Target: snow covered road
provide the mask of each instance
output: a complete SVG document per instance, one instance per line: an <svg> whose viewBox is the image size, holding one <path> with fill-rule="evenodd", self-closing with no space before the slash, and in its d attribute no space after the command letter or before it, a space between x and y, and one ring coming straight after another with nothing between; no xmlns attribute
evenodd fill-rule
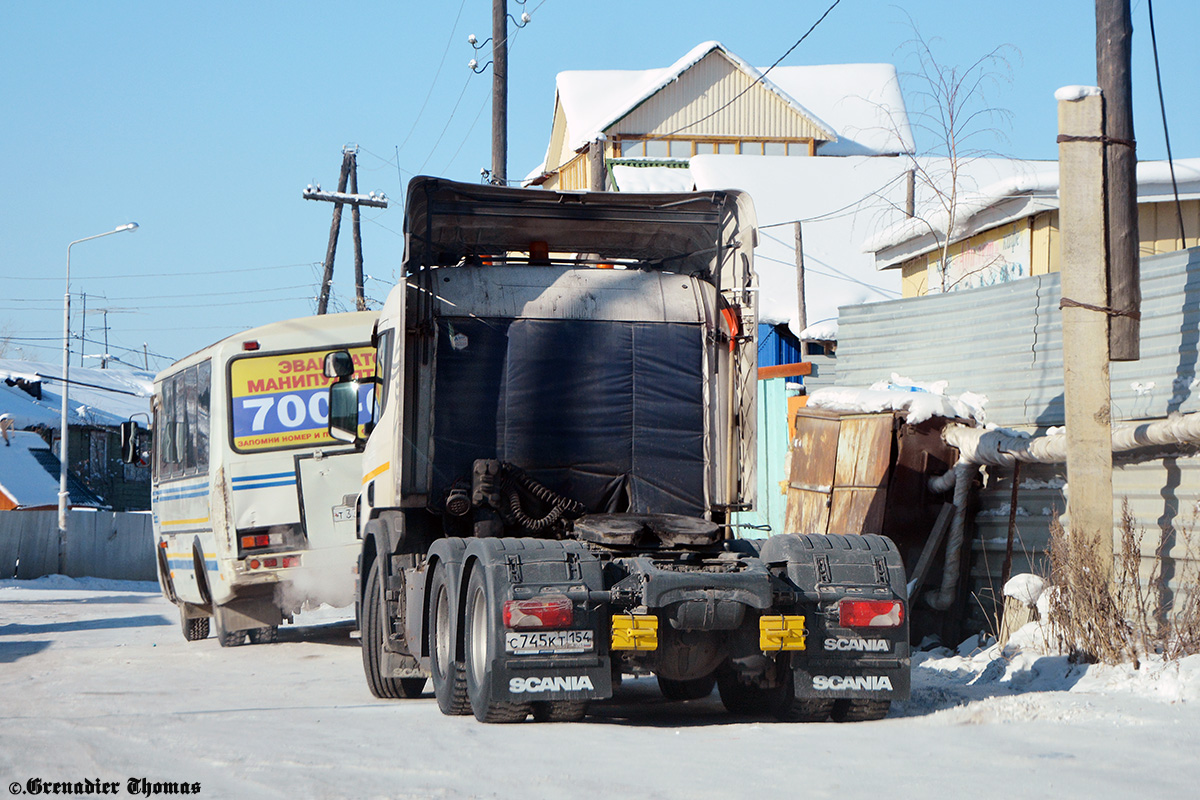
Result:
<svg viewBox="0 0 1200 800"><path fill-rule="evenodd" d="M716 696L687 703L665 703L653 681L628 681L614 701L596 705L583 723L486 726L469 717L443 717L432 699L381 702L370 695L362 677L359 650L345 612L323 613L280 630L280 644L221 649L214 638L193 644L182 639L175 609L159 596L157 585L56 577L29 581L0 581L0 777L23 793L28 780L118 782L125 797L129 778L200 785L201 798L441 797L574 798L890 797L1194 797L1200 785L1200 656L1160 670L1074 669L1062 659L1027 652L961 658L946 651L923 657L914 671L914 699L878 723L784 724L728 716Z"/></svg>

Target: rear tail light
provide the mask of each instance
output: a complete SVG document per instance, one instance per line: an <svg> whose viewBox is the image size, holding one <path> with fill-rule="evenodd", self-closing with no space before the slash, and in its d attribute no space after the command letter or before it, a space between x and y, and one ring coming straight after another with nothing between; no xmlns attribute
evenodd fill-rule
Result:
<svg viewBox="0 0 1200 800"><path fill-rule="evenodd" d="M241 537L241 548L246 549L259 548L271 546L278 546L283 544L283 535L279 533L271 534L245 535Z"/></svg>
<svg viewBox="0 0 1200 800"><path fill-rule="evenodd" d="M509 600L504 603L503 612L503 621L506 628L517 630L526 629L559 629L571 627L573 620L573 605L570 599L564 596L549 595L525 600Z"/></svg>
<svg viewBox="0 0 1200 800"><path fill-rule="evenodd" d="M904 604L898 601L852 600L842 600L839 604L839 619L841 627L900 627L904 621Z"/></svg>
<svg viewBox="0 0 1200 800"><path fill-rule="evenodd" d="M275 568L280 567L287 568L300 566L301 562L300 556L285 556L281 558L272 557L262 558L252 558L247 561L247 565L250 569L255 570L262 568Z"/></svg>

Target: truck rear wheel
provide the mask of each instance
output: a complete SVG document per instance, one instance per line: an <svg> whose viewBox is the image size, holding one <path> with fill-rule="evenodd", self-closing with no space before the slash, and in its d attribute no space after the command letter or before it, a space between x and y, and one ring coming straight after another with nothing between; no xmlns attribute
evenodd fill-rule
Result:
<svg viewBox="0 0 1200 800"><path fill-rule="evenodd" d="M247 635L247 630L238 630L234 631L228 629L224 620L224 615L220 606L215 606L213 617L215 621L216 634L220 647L234 647L239 646L245 643Z"/></svg>
<svg viewBox="0 0 1200 800"><path fill-rule="evenodd" d="M463 663L454 659L455 651L451 621L455 612L454 604L446 583L446 568L440 561L434 569L431 581L431 587L428 626L430 663L433 687L440 710L447 715L465 715L472 711L467 695L465 672Z"/></svg>
<svg viewBox="0 0 1200 800"><path fill-rule="evenodd" d="M493 615L489 612L488 587L484 568L473 569L468 585L466 611L464 624L466 665L466 684L471 707L477 720L488 723L507 723L523 721L531 712L531 703L519 703L493 699L492 670L494 657L492 652L490 632L493 622Z"/></svg>
<svg viewBox="0 0 1200 800"><path fill-rule="evenodd" d="M721 668L716 675L716 682L720 698L726 710L733 714L751 716L763 716L771 710L774 691L741 682L735 672L728 668Z"/></svg>
<svg viewBox="0 0 1200 800"><path fill-rule="evenodd" d="M380 560L375 558L369 569L362 609L361 646L364 671L369 689L376 698L394 699L419 697L423 690L425 678L393 678L383 676L381 666L386 614L383 596L380 586Z"/></svg>
<svg viewBox="0 0 1200 800"><path fill-rule="evenodd" d="M532 703L532 715L534 720L538 722L575 722L583 719L586 715L588 707L588 701L538 701Z"/></svg>
<svg viewBox="0 0 1200 800"><path fill-rule="evenodd" d="M665 698L670 701L684 701L700 699L708 696L712 693L716 679L715 673L703 677L687 680L678 680L665 678L660 675L656 675L660 690Z"/></svg>
<svg viewBox="0 0 1200 800"><path fill-rule="evenodd" d="M794 674L788 662L784 661L781 667L785 676L775 694L771 709L778 720L786 722L823 722L829 719L834 707L834 700L821 698L796 698L795 693Z"/></svg>
<svg viewBox="0 0 1200 800"><path fill-rule="evenodd" d="M835 702L831 714L831 719L836 722L876 721L886 717L890 709L891 700L871 700L861 699L859 700L839 700Z"/></svg>

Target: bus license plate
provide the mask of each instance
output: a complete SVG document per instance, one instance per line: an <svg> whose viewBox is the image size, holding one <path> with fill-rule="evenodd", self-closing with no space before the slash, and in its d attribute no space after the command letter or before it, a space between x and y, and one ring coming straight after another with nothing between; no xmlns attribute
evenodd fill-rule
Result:
<svg viewBox="0 0 1200 800"><path fill-rule="evenodd" d="M345 505L333 506L333 516L334 522L353 521L355 516L355 510L353 506Z"/></svg>
<svg viewBox="0 0 1200 800"><path fill-rule="evenodd" d="M528 654L561 654L580 653L592 651L594 647L593 630L565 630L561 631L506 632L506 652L519 655Z"/></svg>

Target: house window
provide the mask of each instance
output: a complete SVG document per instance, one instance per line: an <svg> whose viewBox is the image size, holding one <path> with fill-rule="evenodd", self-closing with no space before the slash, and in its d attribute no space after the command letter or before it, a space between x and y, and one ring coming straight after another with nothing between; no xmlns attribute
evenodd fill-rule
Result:
<svg viewBox="0 0 1200 800"><path fill-rule="evenodd" d="M722 142L717 144L717 154L737 154L739 150L737 142Z"/></svg>
<svg viewBox="0 0 1200 800"><path fill-rule="evenodd" d="M669 157L670 153L669 148L669 143L664 140L657 140L653 139L645 142L645 155L649 158L662 158Z"/></svg>
<svg viewBox="0 0 1200 800"><path fill-rule="evenodd" d="M674 140L669 142L670 156L674 158L689 158L693 155L692 148L692 142L685 140Z"/></svg>
<svg viewBox="0 0 1200 800"><path fill-rule="evenodd" d="M626 139L617 141L617 155L621 157L635 157L644 156L645 152L644 142L642 140Z"/></svg>
<svg viewBox="0 0 1200 800"><path fill-rule="evenodd" d="M775 156L787 155L787 142L765 142L763 146L764 155Z"/></svg>

